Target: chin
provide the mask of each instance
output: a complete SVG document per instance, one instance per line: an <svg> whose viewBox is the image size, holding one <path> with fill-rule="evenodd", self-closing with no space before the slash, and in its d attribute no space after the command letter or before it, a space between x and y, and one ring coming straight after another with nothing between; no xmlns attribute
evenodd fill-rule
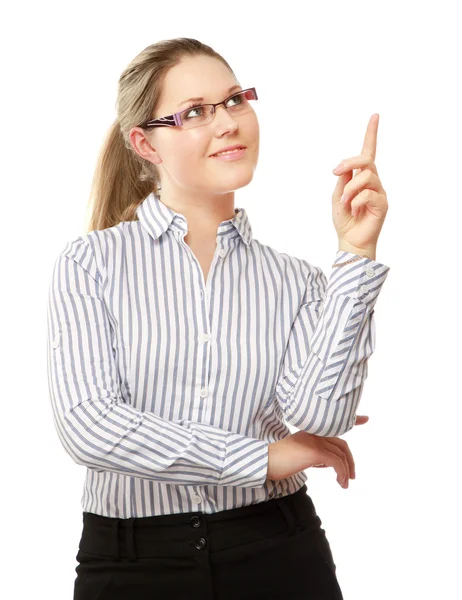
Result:
<svg viewBox="0 0 462 600"><path fill-rule="evenodd" d="M241 187L248 184L253 179L254 171L255 170L254 165L247 165L247 168L240 169L239 174L238 172L230 173L230 180L235 182L238 187Z"/></svg>

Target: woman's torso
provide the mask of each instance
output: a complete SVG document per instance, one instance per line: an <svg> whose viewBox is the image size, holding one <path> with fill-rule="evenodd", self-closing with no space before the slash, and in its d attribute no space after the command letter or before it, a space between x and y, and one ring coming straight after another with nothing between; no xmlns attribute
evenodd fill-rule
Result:
<svg viewBox="0 0 462 600"><path fill-rule="evenodd" d="M72 243L90 245L101 275L104 300L111 325L112 343L122 399L141 411L151 411L163 419L180 423L194 421L251 437L275 441L289 433L277 395L277 383L305 360L308 347L304 332L287 347L290 332L304 297L310 266L307 262L277 251L254 240L246 211L239 209L234 223L224 222L218 227L216 248L213 254L204 254L199 261L184 240L188 225L182 215L175 215L169 223L162 221L155 198L150 196L138 212L139 220L126 222L107 229L89 232ZM195 510L199 503L201 511L210 512L247 504L294 492L307 480L304 471L283 482L267 481L263 487L186 486L88 468L82 499L83 510L107 516L145 516Z"/></svg>

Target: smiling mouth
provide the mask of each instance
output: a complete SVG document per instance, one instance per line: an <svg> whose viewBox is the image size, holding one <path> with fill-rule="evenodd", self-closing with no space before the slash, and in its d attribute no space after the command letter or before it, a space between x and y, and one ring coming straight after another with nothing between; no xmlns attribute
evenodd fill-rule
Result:
<svg viewBox="0 0 462 600"><path fill-rule="evenodd" d="M222 156L239 152L246 149L246 147L242 146L243 147L235 148L235 149L222 152L219 152L211 155L212 157L217 156Z"/></svg>
<svg viewBox="0 0 462 600"><path fill-rule="evenodd" d="M223 161L230 161L234 162L241 159L245 154L247 150L245 147L241 149L227 152L220 154L210 156L213 158L221 159Z"/></svg>

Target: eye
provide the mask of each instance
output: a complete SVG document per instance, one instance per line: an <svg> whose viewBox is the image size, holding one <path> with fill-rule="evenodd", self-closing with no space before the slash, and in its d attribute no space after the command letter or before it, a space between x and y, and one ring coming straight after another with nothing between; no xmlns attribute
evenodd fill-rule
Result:
<svg viewBox="0 0 462 600"><path fill-rule="evenodd" d="M198 103L193 103L188 106L183 115L182 118L188 119L190 118L194 118L189 116L191 112L193 112L195 111L190 109L195 109L196 112L199 112L199 109L202 109L202 105Z"/></svg>
<svg viewBox="0 0 462 600"><path fill-rule="evenodd" d="M228 99L227 104L232 101L235 100L236 100L238 105L239 104L242 102L242 94L240 93L237 94Z"/></svg>

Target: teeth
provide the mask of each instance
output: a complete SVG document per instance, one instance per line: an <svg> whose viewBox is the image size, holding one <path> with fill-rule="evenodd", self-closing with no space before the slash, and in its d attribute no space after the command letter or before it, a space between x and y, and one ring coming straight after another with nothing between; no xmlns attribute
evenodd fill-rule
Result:
<svg viewBox="0 0 462 600"><path fill-rule="evenodd" d="M243 148L239 148L229 151L221 152L216 154L216 156L218 156L222 155L236 152L242 149Z"/></svg>

